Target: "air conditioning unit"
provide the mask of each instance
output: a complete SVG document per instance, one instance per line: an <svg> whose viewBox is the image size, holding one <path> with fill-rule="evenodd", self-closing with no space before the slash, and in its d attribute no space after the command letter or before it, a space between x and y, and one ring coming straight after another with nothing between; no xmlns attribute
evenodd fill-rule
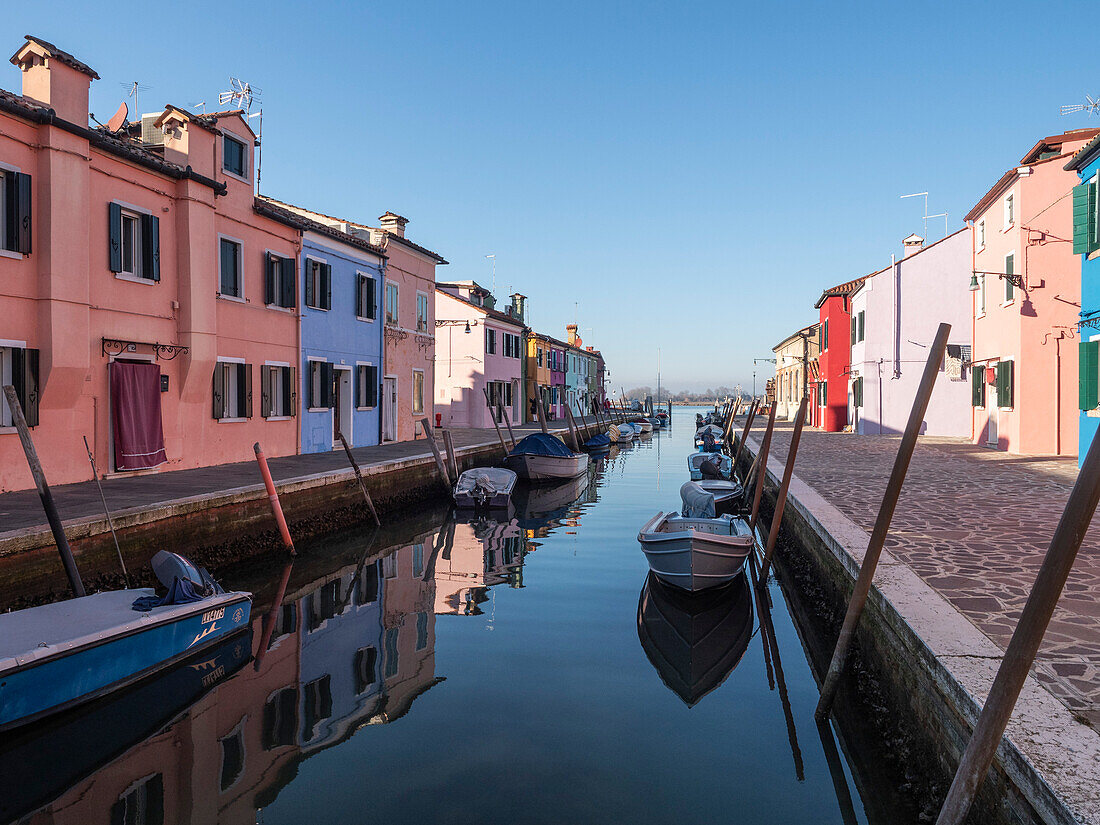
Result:
<svg viewBox="0 0 1100 825"><path fill-rule="evenodd" d="M162 113L158 112L150 114L143 114L141 117L141 142L145 145L163 145L165 141L164 131L154 125L156 121Z"/></svg>

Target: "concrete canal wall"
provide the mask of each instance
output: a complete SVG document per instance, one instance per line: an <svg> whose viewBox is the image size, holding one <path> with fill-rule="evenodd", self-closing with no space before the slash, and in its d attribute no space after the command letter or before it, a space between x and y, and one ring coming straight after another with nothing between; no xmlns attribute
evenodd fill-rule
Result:
<svg viewBox="0 0 1100 825"><path fill-rule="evenodd" d="M1004 652L906 565L886 552L881 557L875 583L856 637L855 663L841 693L851 692L863 676L876 683L893 723L893 742L904 752L905 770L926 797L925 813L934 819ZM999 823L1100 823L1100 800L1095 791L1100 765L1100 734L1078 721L1062 703L1030 676L969 821ZM802 632L818 680L824 673L869 535L795 475L785 510L778 574L795 587L796 612L804 625ZM774 505L784 455L769 461L764 501ZM746 471L760 445L751 437L741 458ZM854 723L840 710L835 714L842 731Z"/></svg>

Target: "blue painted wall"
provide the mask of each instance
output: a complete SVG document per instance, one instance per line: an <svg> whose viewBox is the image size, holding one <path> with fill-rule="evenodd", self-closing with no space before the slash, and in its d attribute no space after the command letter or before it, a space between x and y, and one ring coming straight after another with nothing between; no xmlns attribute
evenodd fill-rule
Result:
<svg viewBox="0 0 1100 825"><path fill-rule="evenodd" d="M357 377L357 362L366 362L378 367L379 382L384 372L382 360L383 341L382 299L384 274L378 258L365 251L333 241L328 243L307 234L303 239L303 249L299 270L299 300L302 311L301 330L302 362L299 366L299 406L302 430L301 453L327 452L333 449L333 409L311 410L309 406L310 357L321 358L337 366L351 367L352 417L350 440L353 446L376 445L380 440L380 406L364 409L357 409L354 396ZM331 265L331 308L327 311L306 306L305 283L309 270L307 261L312 258ZM375 278L375 296L376 318L372 321L360 320L356 314L357 273L361 273ZM343 433L348 436L346 425Z"/></svg>
<svg viewBox="0 0 1100 825"><path fill-rule="evenodd" d="M1081 255L1082 262L1081 305L1082 316L1100 311L1100 255L1088 260L1086 255ZM1079 464L1083 462L1085 456L1100 423L1100 418L1090 416L1083 410L1080 414L1079 433ZM1100 169L1100 152L1089 163L1076 171L1083 182L1091 179ZM1089 327L1081 327L1081 341L1088 341L1099 335L1100 331Z"/></svg>

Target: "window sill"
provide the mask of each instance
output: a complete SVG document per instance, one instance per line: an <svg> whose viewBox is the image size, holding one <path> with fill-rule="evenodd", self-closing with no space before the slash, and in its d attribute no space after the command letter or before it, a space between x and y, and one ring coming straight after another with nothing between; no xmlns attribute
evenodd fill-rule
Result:
<svg viewBox="0 0 1100 825"><path fill-rule="evenodd" d="M981 312L975 316L975 320L979 320L985 318L987 313L983 311L984 312Z"/></svg>
<svg viewBox="0 0 1100 825"><path fill-rule="evenodd" d="M0 257L9 258L17 260L22 260L26 256L25 253L18 252L6 249L0 249Z"/></svg>
<svg viewBox="0 0 1100 825"><path fill-rule="evenodd" d="M265 304L265 308L275 311L282 312L288 314L294 314L296 307L284 307L279 305L273 304Z"/></svg>
<svg viewBox="0 0 1100 825"><path fill-rule="evenodd" d="M252 181L230 170L223 167L221 171L227 177L252 186Z"/></svg>
<svg viewBox="0 0 1100 825"><path fill-rule="evenodd" d="M356 411L361 412L367 412L372 411L377 408L373 406L369 406L367 407L355 407Z"/></svg>
<svg viewBox="0 0 1100 825"><path fill-rule="evenodd" d="M1016 302L1014 298L1011 300L1001 302L1000 307L1005 308L1011 306Z"/></svg>
<svg viewBox="0 0 1100 825"><path fill-rule="evenodd" d="M368 323L375 323L376 318L371 318L363 316L356 315L356 320Z"/></svg>
<svg viewBox="0 0 1100 825"><path fill-rule="evenodd" d="M241 296L236 296L218 292L216 295L217 299L240 303L246 303L246 299Z"/></svg>
<svg viewBox="0 0 1100 825"><path fill-rule="evenodd" d="M151 286L160 282L157 281L127 273L123 273L114 273L114 277L118 280L134 283L143 284Z"/></svg>
<svg viewBox="0 0 1100 825"><path fill-rule="evenodd" d="M240 423L250 420L243 417L224 417L226 418L214 419L220 423Z"/></svg>
<svg viewBox="0 0 1100 825"><path fill-rule="evenodd" d="M269 422L273 422L288 421L293 420L293 416L285 415L274 415L268 416L265 420Z"/></svg>
<svg viewBox="0 0 1100 825"><path fill-rule="evenodd" d="M0 435L7 434L16 434L18 429L13 426L0 426Z"/></svg>
<svg viewBox="0 0 1100 825"><path fill-rule="evenodd" d="M324 407L310 407L306 410L311 413L321 413L330 412L332 408Z"/></svg>
<svg viewBox="0 0 1100 825"><path fill-rule="evenodd" d="M304 306L308 309L316 311L327 312L331 311L331 309L307 304Z"/></svg>
<svg viewBox="0 0 1100 825"><path fill-rule="evenodd" d="M1015 228L1015 224L1013 223L1002 228L1001 233L1003 234L1007 233L1011 231Z"/></svg>

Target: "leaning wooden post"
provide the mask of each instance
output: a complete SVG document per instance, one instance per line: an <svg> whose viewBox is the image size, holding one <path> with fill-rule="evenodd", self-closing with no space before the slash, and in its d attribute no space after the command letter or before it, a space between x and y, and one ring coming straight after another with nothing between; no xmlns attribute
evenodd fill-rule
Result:
<svg viewBox="0 0 1100 825"><path fill-rule="evenodd" d="M581 443L576 425L569 406L568 404L563 408L565 409L567 424L573 443L574 452L579 452Z"/></svg>
<svg viewBox="0 0 1100 825"><path fill-rule="evenodd" d="M259 443L257 441L254 445L254 450L261 472L269 500L284 546L292 557L297 556L282 509L280 501L265 456Z"/></svg>
<svg viewBox="0 0 1100 825"><path fill-rule="evenodd" d="M501 445L503 454L507 457L509 449L505 442L494 413L489 393L487 388L483 388L483 392L485 396L487 405L493 425Z"/></svg>
<svg viewBox="0 0 1100 825"><path fill-rule="evenodd" d="M540 426L542 433L546 434L548 433L545 414L543 401L541 393L537 393L536 397L537 399L537 408Z"/></svg>
<svg viewBox="0 0 1100 825"><path fill-rule="evenodd" d="M2 390L12 414L13 423L17 429L29 468L32 475L68 579L75 596L80 597L86 596L86 592L63 528L62 522L31 437L21 404L13 386L5 385Z"/></svg>
<svg viewBox="0 0 1100 825"><path fill-rule="evenodd" d="M363 480L360 468L354 457L350 448L341 431L338 436L352 468L359 487L365 499L376 525L380 526L380 520L369 492Z"/></svg>
<svg viewBox="0 0 1100 825"><path fill-rule="evenodd" d="M457 459L454 449L452 435L449 429L442 429L442 435L444 444L448 457L452 474L456 482L458 478L459 474Z"/></svg>
<svg viewBox="0 0 1100 825"><path fill-rule="evenodd" d="M880 508L854 588L815 712L815 718L820 721L828 716L845 663L849 648L870 590L875 570L880 557L928 404L943 358L951 325L941 322L929 353L925 367Z"/></svg>
<svg viewBox="0 0 1100 825"><path fill-rule="evenodd" d="M284 598L294 564L293 560L289 561L284 568L271 606L263 621L260 641L255 658L254 665L255 672L259 672L267 652Z"/></svg>
<svg viewBox="0 0 1100 825"><path fill-rule="evenodd" d="M761 578L766 581L772 556L780 528L799 443L808 408L808 396L803 395L797 415L790 443L785 467L771 523L764 556L761 566Z"/></svg>
<svg viewBox="0 0 1100 825"><path fill-rule="evenodd" d="M507 428L509 439L513 448L515 447L516 443L510 421L510 417L506 412L504 407L498 399L498 406L499 416L504 422Z"/></svg>
<svg viewBox="0 0 1100 825"><path fill-rule="evenodd" d="M426 417L421 420L421 426L433 454L439 473L441 479L448 489L452 486L447 469L436 442L429 420Z"/></svg>
<svg viewBox="0 0 1100 825"><path fill-rule="evenodd" d="M759 512L759 506L766 477L768 457L773 433L776 408L774 404L769 415L769 420L760 451L755 459L758 463L756 483L750 521L750 532L754 534Z"/></svg>
<svg viewBox="0 0 1100 825"><path fill-rule="evenodd" d="M1092 442L1005 653L977 723L936 821L937 825L954 825L962 823L987 772L1028 674L1100 498L1100 439L1094 435Z"/></svg>
<svg viewBox="0 0 1100 825"><path fill-rule="evenodd" d="M745 424L737 449L734 459L733 465L735 469L749 432L753 423L758 407L758 402L754 399L748 411Z"/></svg>

